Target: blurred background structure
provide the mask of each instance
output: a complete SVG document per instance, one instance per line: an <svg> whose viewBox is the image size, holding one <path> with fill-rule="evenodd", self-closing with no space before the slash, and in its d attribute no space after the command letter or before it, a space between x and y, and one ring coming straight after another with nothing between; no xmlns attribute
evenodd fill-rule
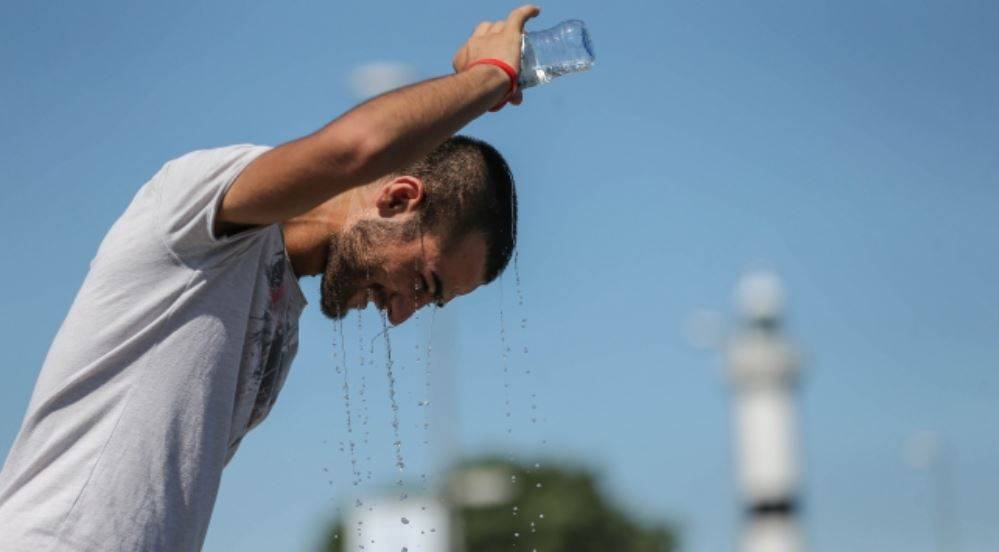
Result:
<svg viewBox="0 0 999 552"><path fill-rule="evenodd" d="M734 391L733 415L738 482L743 499L745 519L740 549L746 552L799 552L803 550L799 516L801 503L800 483L801 479L797 430L798 422L795 398L799 368L795 352L781 333L785 305L780 281L774 273L758 272L743 276L737 294L740 305L741 324L726 351L729 375Z"/></svg>
<svg viewBox="0 0 999 552"><path fill-rule="evenodd" d="M393 331L405 472L396 471L380 323L371 311L346 321L346 359L356 412L357 474L352 473L333 326L318 313L317 281L301 281L312 307L303 315L299 355L270 418L248 436L225 473L205 547L206 551L322 550L333 519L351 523L356 499L440 496L454 464L490 455L514 466L588 472L606 506L637 527L668 526L684 552L738 550L744 522L724 358L692 345L685 331L694 312L704 343L734 318L729 294L747 268L770 266L789 290L785 327L807 357L807 379L796 398L804 514L799 529L809 552L999 551L999 290L999 155L998 4L992 2L884 1L705 3L551 0L531 27L539 30L571 17L588 22L599 58L594 70L528 92L523 106L483 117L465 130L498 146L516 173L520 203L519 273ZM5 455L20 425L38 370L102 237L139 188L165 161L194 149L244 142L278 144L312 131L381 87L449 72L452 53L482 19L499 19L512 5L452 0L288 3L204 2L136 3L118 0L81 3L22 2L5 5L0 27L0 230L5 237L0 286L5 292L0 328L5 380L0 392L0 457Z"/></svg>
<svg viewBox="0 0 999 552"><path fill-rule="evenodd" d="M325 552L337 552L363 549L393 551L403 549L431 552L502 552L513 550L600 552L610 550L624 550L636 552L672 552L679 550L676 531L663 522L654 523L639 519L613 503L599 487L593 474L584 469L561 466L522 465L493 458L481 458L462 463L451 471L441 497L413 501L412 495L402 502L393 494L368 509L364 505L354 510L361 512L336 521L328 531ZM417 524L408 512L424 518Z"/></svg>

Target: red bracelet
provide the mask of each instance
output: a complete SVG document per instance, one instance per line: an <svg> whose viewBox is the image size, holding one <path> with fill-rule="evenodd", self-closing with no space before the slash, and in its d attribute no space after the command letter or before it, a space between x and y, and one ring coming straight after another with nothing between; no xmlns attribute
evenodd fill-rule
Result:
<svg viewBox="0 0 999 552"><path fill-rule="evenodd" d="M496 66L505 72L508 76L510 80L510 86L508 91L501 102L488 111L494 112L499 111L509 100L517 90L518 74L509 64L502 60L495 58L481 58L466 65L466 70L476 65L483 64L488 64Z"/></svg>

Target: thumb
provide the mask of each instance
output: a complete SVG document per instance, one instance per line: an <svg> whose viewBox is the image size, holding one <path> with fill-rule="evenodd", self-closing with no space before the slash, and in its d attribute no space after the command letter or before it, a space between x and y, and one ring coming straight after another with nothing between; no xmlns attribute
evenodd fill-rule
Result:
<svg viewBox="0 0 999 552"><path fill-rule="evenodd" d="M511 11L507 18L508 26L516 29L521 32L527 20L537 16L541 12L539 7L531 5L524 5Z"/></svg>

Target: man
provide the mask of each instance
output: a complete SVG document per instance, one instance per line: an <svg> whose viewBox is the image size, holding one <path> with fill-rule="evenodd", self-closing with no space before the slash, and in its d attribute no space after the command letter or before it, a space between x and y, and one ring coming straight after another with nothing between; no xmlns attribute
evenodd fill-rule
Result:
<svg viewBox="0 0 999 552"><path fill-rule="evenodd" d="M480 24L454 57L455 74L394 91L360 105L313 134L275 148L239 146L194 152L167 163L139 192L102 242L88 275L45 360L23 424L0 476L0 549L7 551L193 551L202 547L222 470L247 432L269 414L297 348L297 320L305 304L297 278L321 274L321 309L335 319L372 301L396 325L430 302L442 305L494 279L507 265L515 242L516 202L511 175L501 156L488 145L469 138L448 138L470 121L503 102L521 103L515 88L523 26L539 9L526 5L511 12L507 20Z"/></svg>

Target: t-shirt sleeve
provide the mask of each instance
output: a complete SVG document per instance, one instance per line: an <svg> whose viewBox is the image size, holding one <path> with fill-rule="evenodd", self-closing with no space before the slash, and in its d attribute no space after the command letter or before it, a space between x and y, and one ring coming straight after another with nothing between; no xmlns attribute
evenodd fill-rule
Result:
<svg viewBox="0 0 999 552"><path fill-rule="evenodd" d="M247 240L261 233L266 227L255 227L233 235L216 236L212 230L224 195L243 169L270 147L244 144L213 149L195 151L168 162L155 177L157 226L166 246L184 263L194 263L197 258L226 245Z"/></svg>

